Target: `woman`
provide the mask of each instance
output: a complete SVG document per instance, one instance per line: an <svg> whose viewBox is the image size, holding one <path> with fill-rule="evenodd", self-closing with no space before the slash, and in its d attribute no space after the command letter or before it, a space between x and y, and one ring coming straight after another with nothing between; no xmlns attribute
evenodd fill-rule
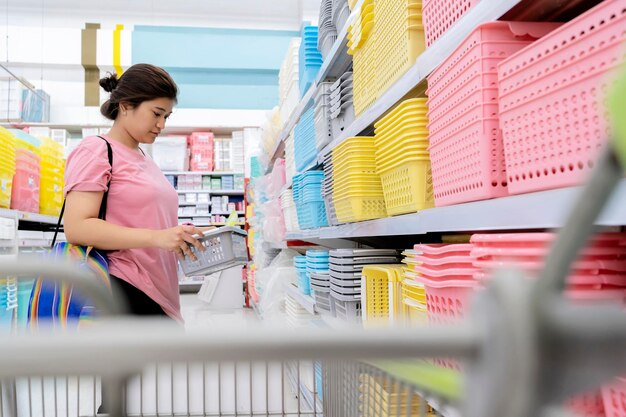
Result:
<svg viewBox="0 0 626 417"><path fill-rule="evenodd" d="M100 80L100 84L111 96L101 107L101 114L115 122L107 135L85 138L67 159L65 178L66 209L64 219L64 228L67 240L73 244L90 246L107 251L111 281L120 288L132 313L138 315L166 315L181 322L176 256L182 260L186 255L195 260L189 245L195 245L200 251L205 249L193 235L203 233L199 228L178 224L178 195L153 160L141 151L139 144L152 144L163 129L177 99L177 86L167 72L160 68L146 64L138 64L131 67L118 79L115 73ZM100 220L98 216L104 193L110 180L106 211L106 220ZM112 168L109 162L106 141L111 145L113 157Z"/></svg>

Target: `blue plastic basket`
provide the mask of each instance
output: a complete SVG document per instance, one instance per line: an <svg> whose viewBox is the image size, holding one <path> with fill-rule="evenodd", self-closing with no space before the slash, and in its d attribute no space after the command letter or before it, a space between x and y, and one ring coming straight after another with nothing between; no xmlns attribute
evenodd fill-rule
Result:
<svg viewBox="0 0 626 417"><path fill-rule="evenodd" d="M310 295L311 293L310 280L309 274L307 272L298 270L297 274L298 276L298 287L303 294L306 295Z"/></svg>
<svg viewBox="0 0 626 417"><path fill-rule="evenodd" d="M320 400L323 400L323 390L322 367L320 362L315 362L314 369L315 367L315 380L317 395Z"/></svg>

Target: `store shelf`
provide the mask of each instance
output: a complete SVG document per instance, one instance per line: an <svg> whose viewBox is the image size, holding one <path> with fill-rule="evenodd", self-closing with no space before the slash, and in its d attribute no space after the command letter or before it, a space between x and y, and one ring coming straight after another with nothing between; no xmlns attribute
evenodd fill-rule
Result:
<svg viewBox="0 0 626 417"><path fill-rule="evenodd" d="M300 231L286 234L286 240L302 240L306 241L308 239L320 239L320 231L323 229L308 229Z"/></svg>
<svg viewBox="0 0 626 417"><path fill-rule="evenodd" d="M221 212L218 211L210 213L212 215L217 215L228 216L232 214L232 212L227 211ZM243 211L236 211L236 214L239 215L243 215L246 213Z"/></svg>
<svg viewBox="0 0 626 417"><path fill-rule="evenodd" d="M320 152L318 161L322 163L325 156L336 146L348 138L358 135L378 120L399 101L413 89L421 85L425 91L425 79L442 62L447 58L468 34L478 25L485 22L496 20L500 18L524 0L501 0L496 2L483 1L479 2L474 6L440 38L423 53L418 58L415 64L368 109L361 114L340 136L336 138Z"/></svg>
<svg viewBox="0 0 626 417"><path fill-rule="evenodd" d="M163 171L163 175L171 175L175 176L182 175L202 175L213 176L244 175L244 172L223 172L203 171Z"/></svg>
<svg viewBox="0 0 626 417"><path fill-rule="evenodd" d="M4 209L0 208L0 217L6 217L13 218L17 215L18 220L23 221L36 223L51 224L57 224L58 220L58 217L51 216L39 214L8 209Z"/></svg>
<svg viewBox="0 0 626 417"><path fill-rule="evenodd" d="M498 230L549 229L562 227L581 190L580 186L528 194L425 210L419 213L323 228L317 230L320 239L330 239L381 236L418 235L429 233ZM626 224L626 211L622 209L626 204L626 180L622 180L609 203L595 224L599 226L620 226Z"/></svg>
<svg viewBox="0 0 626 417"><path fill-rule="evenodd" d="M179 202L178 205L181 206L190 206L205 205L209 205L210 207L211 203L209 202Z"/></svg>
<svg viewBox="0 0 626 417"><path fill-rule="evenodd" d="M205 193L217 195L244 195L244 190L176 190L178 194L197 193Z"/></svg>
<svg viewBox="0 0 626 417"><path fill-rule="evenodd" d="M312 296L308 296L303 294L295 285L290 283L291 284L285 284L284 288L287 294L288 294L297 301L299 305L303 307L305 310L312 314L316 314L315 306L315 302Z"/></svg>

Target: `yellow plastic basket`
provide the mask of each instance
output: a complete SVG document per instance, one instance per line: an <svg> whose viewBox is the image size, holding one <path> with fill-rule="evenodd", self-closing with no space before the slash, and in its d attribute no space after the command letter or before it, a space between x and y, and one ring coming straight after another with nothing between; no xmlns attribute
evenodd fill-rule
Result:
<svg viewBox="0 0 626 417"><path fill-rule="evenodd" d="M421 2L413 0L376 0L374 21L373 28L369 34L368 40L351 52L353 56L354 90L354 100L355 112L357 116L372 105L379 98L414 64L418 57L426 48L421 12Z"/></svg>
<svg viewBox="0 0 626 417"><path fill-rule="evenodd" d="M365 280L365 301L363 304L365 308L363 316L364 320L364 324L372 325L388 324L401 316L402 308L401 288L400 283L402 276L403 265L368 265L363 268L362 275L362 279Z"/></svg>
<svg viewBox="0 0 626 417"><path fill-rule="evenodd" d="M401 124L409 122L417 118L426 118L428 110L427 103L427 98L420 97L405 100L399 104L389 113L374 124L375 130L376 132L380 131L389 130L389 128L397 124Z"/></svg>
<svg viewBox="0 0 626 417"><path fill-rule="evenodd" d="M383 218L387 216L384 196L382 192L377 196L354 196L337 198L333 197L337 216L339 223L354 222Z"/></svg>
<svg viewBox="0 0 626 417"><path fill-rule="evenodd" d="M359 377L359 389L361 398L360 413L363 417L381 417L404 416L418 416L423 405L423 399L412 391L404 389L401 386L387 378L380 376L373 376L370 374L361 374ZM434 417L434 410L427 404L425 404L427 413L425 417Z"/></svg>
<svg viewBox="0 0 626 417"><path fill-rule="evenodd" d="M389 168L397 163L417 159L430 159L430 154L428 150L428 145L424 143L415 143L408 145L398 145L394 148L387 149L383 151L378 152L376 156L376 164L379 172L385 168L383 167Z"/></svg>
<svg viewBox="0 0 626 417"><path fill-rule="evenodd" d="M413 325L422 325L428 323L428 314L426 305L417 302L410 298L406 298L402 300L404 305L405 316L409 323Z"/></svg>
<svg viewBox="0 0 626 417"><path fill-rule="evenodd" d="M380 173L397 167L406 162L421 161L430 161L429 152L422 150L418 150L416 151L408 151L403 154L399 154L391 155L384 159L378 159L377 172L380 176Z"/></svg>
<svg viewBox="0 0 626 417"><path fill-rule="evenodd" d="M383 188L387 212L390 216L417 212L425 209L434 207L434 197L430 161L426 160L416 161L400 162L398 166L389 170L380 172L381 181Z"/></svg>
<svg viewBox="0 0 626 417"><path fill-rule="evenodd" d="M4 161L0 161L0 208L10 208L10 207L13 179L15 172L15 165L10 165Z"/></svg>
<svg viewBox="0 0 626 417"><path fill-rule="evenodd" d="M418 282L411 279L403 279L401 282L401 291L403 300L406 299L410 299L425 306L427 302L426 291L423 285Z"/></svg>

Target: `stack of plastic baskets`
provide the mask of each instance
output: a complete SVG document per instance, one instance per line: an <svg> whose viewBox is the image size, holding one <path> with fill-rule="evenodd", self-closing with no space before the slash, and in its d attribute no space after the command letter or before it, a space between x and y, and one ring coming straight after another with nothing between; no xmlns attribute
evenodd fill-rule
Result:
<svg viewBox="0 0 626 417"><path fill-rule="evenodd" d="M16 167L16 159L15 138L11 132L0 126L0 208L10 208L12 191L12 185Z"/></svg>
<svg viewBox="0 0 626 417"><path fill-rule="evenodd" d="M305 295L311 295L311 289L309 277L307 273L307 256L297 256L292 259L294 259L294 265L296 269L297 275L297 285L301 292Z"/></svg>
<svg viewBox="0 0 626 417"><path fill-rule="evenodd" d="M214 167L214 134L211 132L192 132L188 139L188 147L190 155L190 161L189 166L191 171L213 171Z"/></svg>
<svg viewBox="0 0 626 417"><path fill-rule="evenodd" d="M500 115L510 193L516 194L577 185L583 183L590 175L597 158L613 133L606 104L608 93L613 91L614 73L626 60L623 47L626 40L626 19L624 0L607 0L567 23L503 62L499 65L500 87Z"/></svg>
<svg viewBox="0 0 626 417"><path fill-rule="evenodd" d="M296 207L291 189L287 189L281 193L280 200L281 207L283 211L283 216L285 224L286 231L291 233L295 232L299 230Z"/></svg>
<svg viewBox="0 0 626 417"><path fill-rule="evenodd" d="M478 0L423 0L423 22L425 31L426 45L429 46L441 36L472 7L480 1Z"/></svg>
<svg viewBox="0 0 626 417"><path fill-rule="evenodd" d="M20 148L16 150L16 168L13 183L11 197L11 208L17 210L38 213L40 208L40 191L41 159L38 154L26 149Z"/></svg>
<svg viewBox="0 0 626 417"><path fill-rule="evenodd" d="M328 226L326 211L322 194L322 183L324 176L323 171L310 171L293 177L293 195L298 217L298 222L301 229L306 229L323 227Z"/></svg>
<svg viewBox="0 0 626 417"><path fill-rule="evenodd" d="M353 53L354 75L354 97L355 113L359 115L379 98L416 62L417 58L425 49L424 31L422 26L421 1L415 0L365 0L361 10L361 14L352 25L349 38L349 53Z"/></svg>
<svg viewBox="0 0 626 417"><path fill-rule="evenodd" d="M376 164L382 183L388 215L395 215L416 212L434 206L430 160L428 152L427 112L426 99L420 98L405 100L375 125Z"/></svg>
<svg viewBox="0 0 626 417"><path fill-rule="evenodd" d="M401 282L401 295L403 311L403 319L411 325L420 325L428 322L428 314L426 292L424 284L420 283L416 279L418 275L415 271L415 266L421 264L414 260L415 256L421 254L411 249L403 252L404 258L403 278Z"/></svg>
<svg viewBox="0 0 626 417"><path fill-rule="evenodd" d="M41 144L39 150L41 158L40 195L39 203L40 201L39 213L54 216L59 216L63 201L64 173L65 162L64 161L64 151L62 145L48 138L41 138Z"/></svg>
<svg viewBox="0 0 626 417"><path fill-rule="evenodd" d="M355 118L353 99L353 75L352 71L348 71L341 76L331 87L330 92L330 118L332 133L333 137L339 137L346 128L352 124Z"/></svg>
<svg viewBox="0 0 626 417"><path fill-rule="evenodd" d="M479 269L474 265L474 259L471 253L473 248L473 244L420 244L413 247L417 254L412 257L415 262L414 270L417 274L416 280L425 285L426 290L429 321L439 324L449 324L458 322L466 314L469 300L478 285L475 276Z"/></svg>
<svg viewBox="0 0 626 417"><path fill-rule="evenodd" d="M330 271L319 271L310 273L310 285L314 295L316 308L319 313L333 316L335 315L334 306L331 301L330 286Z"/></svg>
<svg viewBox="0 0 626 417"><path fill-rule="evenodd" d="M332 153L328 153L325 158L323 166L324 168L324 177L323 188L322 192L328 219L329 225L337 225L338 223L336 212L333 199L333 174Z"/></svg>
<svg viewBox="0 0 626 417"><path fill-rule="evenodd" d="M368 327L377 326L384 326L395 325L402 316L402 304L400 283L402 278L403 265L366 265L362 271L362 293L364 297L362 304L363 312L363 324Z"/></svg>
<svg viewBox="0 0 626 417"><path fill-rule="evenodd" d="M314 115L315 109L313 105L309 109L304 112L294 130L294 146L295 166L298 171L303 171L317 158L316 134L314 122Z"/></svg>
<svg viewBox="0 0 626 417"><path fill-rule="evenodd" d="M331 294L335 311L338 318L353 322L361 322L361 284L362 270L366 265L379 264L395 264L399 262L398 254L396 250L360 249L340 249L330 251L330 284Z"/></svg>
<svg viewBox="0 0 626 417"><path fill-rule="evenodd" d="M333 83L329 82L323 82L318 85L318 90L316 91L315 102L315 122L316 144L317 149L320 150L332 141L332 134L330 118L330 108L331 106L330 93Z"/></svg>
<svg viewBox="0 0 626 417"><path fill-rule="evenodd" d="M302 38L299 50L299 81L301 98L305 94L314 82L323 62L322 56L318 48L318 26L305 26L302 30Z"/></svg>
<svg viewBox="0 0 626 417"><path fill-rule="evenodd" d="M430 152L436 206L441 206L504 196L508 194L502 139L498 116L498 80L497 65L501 62L555 27L553 23L492 22L479 25L435 71L428 77L428 111L430 142Z"/></svg>
<svg viewBox="0 0 626 417"><path fill-rule="evenodd" d="M349 6L347 0L332 0L332 19L334 24L338 31L341 31L345 26L350 15L350 11Z"/></svg>
<svg viewBox="0 0 626 417"><path fill-rule="evenodd" d="M301 43L301 38L295 38L290 41L287 53L279 71L279 106L280 117L283 123L287 121L298 104L300 99L299 74L299 50Z"/></svg>
<svg viewBox="0 0 626 417"><path fill-rule="evenodd" d="M315 319L314 315L310 313L303 307L292 297L288 293L285 296L285 305L286 321L288 326L293 328L306 327L310 326L311 321Z"/></svg>
<svg viewBox="0 0 626 417"><path fill-rule="evenodd" d="M319 24L319 29L318 48L324 60L327 57L334 44L337 39L337 28L333 20L333 0L322 0L320 5Z"/></svg>
<svg viewBox="0 0 626 417"><path fill-rule="evenodd" d="M389 378L385 377L381 374L370 374L364 373L359 376L358 387L363 410L373 410L362 415L371 417L414 416L435 417L437 414L426 401L412 390L403 388L402 385L395 383Z"/></svg>
<svg viewBox="0 0 626 417"><path fill-rule="evenodd" d="M0 280L0 332L6 332L11 330L14 316L14 312L17 307L18 300L17 295L17 283L15 278L10 278L2 277Z"/></svg>
<svg viewBox="0 0 626 417"><path fill-rule="evenodd" d="M376 171L374 137L350 137L332 150L333 173L333 197L338 223L355 222L386 217L387 215L382 184L379 176Z"/></svg>
<svg viewBox="0 0 626 417"><path fill-rule="evenodd" d="M456 324L465 317L468 312L471 299L479 284L474 277L478 270L473 264L473 259L471 252L473 245L469 244L419 244L414 247L415 254L412 258L415 263L414 269L417 274L416 281L425 285L429 322L436 324ZM458 361L442 359L434 361L446 368L459 369Z"/></svg>
<svg viewBox="0 0 626 417"><path fill-rule="evenodd" d="M313 295L316 301L316 307L319 311L330 312L330 288L319 285L324 276L329 277L329 251L312 250L306 251L307 267L307 272L309 277L310 286L313 291ZM316 279L314 283L313 279L313 275L315 275Z"/></svg>
<svg viewBox="0 0 626 417"><path fill-rule="evenodd" d="M603 300L622 303L626 295L626 233L605 233L594 236L588 246L582 251L581 255L572 266L565 291L565 295L574 301L584 301ZM543 267L551 244L556 236L550 233L513 233L509 234L477 234L472 236L474 265L481 270L475 277L487 280L493 270L512 265L521 269L531 276L537 276Z"/></svg>

